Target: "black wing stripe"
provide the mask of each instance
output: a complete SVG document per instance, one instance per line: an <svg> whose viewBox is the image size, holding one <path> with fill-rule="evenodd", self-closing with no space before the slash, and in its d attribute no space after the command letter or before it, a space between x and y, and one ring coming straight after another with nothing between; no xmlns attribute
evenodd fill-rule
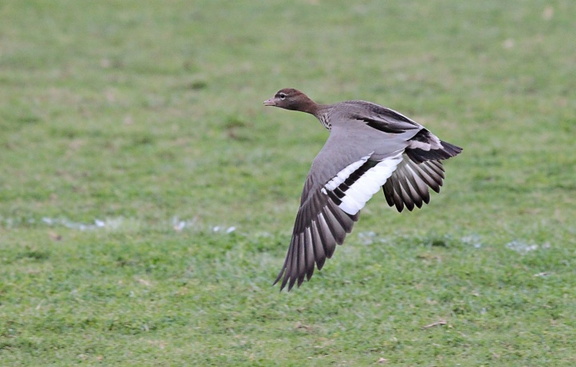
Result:
<svg viewBox="0 0 576 367"><path fill-rule="evenodd" d="M345 191L362 177L368 171L379 163L379 161L369 159L356 170L350 174L338 188L345 192Z"/></svg>
<svg viewBox="0 0 576 367"><path fill-rule="evenodd" d="M458 154L462 151L462 148L440 140L426 129L422 128L418 133L408 140L409 144L405 152L410 159L417 163L421 163L425 161L434 160L444 160L452 157Z"/></svg>
<svg viewBox="0 0 576 367"><path fill-rule="evenodd" d="M339 198L333 190L327 190L327 194L332 201L337 205L339 205L343 202L342 201L340 196ZM343 194L342 197L344 196Z"/></svg>

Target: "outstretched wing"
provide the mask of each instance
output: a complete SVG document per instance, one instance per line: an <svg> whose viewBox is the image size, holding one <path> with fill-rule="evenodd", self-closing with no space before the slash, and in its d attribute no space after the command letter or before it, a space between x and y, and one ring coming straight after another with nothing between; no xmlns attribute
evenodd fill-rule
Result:
<svg viewBox="0 0 576 367"><path fill-rule="evenodd" d="M344 167L322 184L317 184L315 178L322 175L317 172L319 166L314 164L307 178L304 188L300 207L297 214L290 244L284 264L274 284L282 280L281 289L288 285L288 291L296 284L300 286L305 278L309 280L312 276L316 266L320 270L324 265L326 258L330 258L334 252L337 244L342 244L347 233L351 232L354 224L358 219L359 213L366 203L380 188L392 174L402 159L401 152L380 160L371 159L372 153L362 157ZM318 157L323 157L321 152Z"/></svg>
<svg viewBox="0 0 576 367"><path fill-rule="evenodd" d="M383 186L383 191L388 205L395 206L398 211L402 212L405 205L408 210L413 210L415 206L421 208L424 203L428 204L430 199L429 188L432 188L435 192L439 192L443 183L444 175L444 170L441 161L429 161L418 164L414 162L404 153L404 158L395 171L392 176Z"/></svg>
<svg viewBox="0 0 576 367"><path fill-rule="evenodd" d="M316 265L319 270L323 267L325 260L333 255L337 244L342 244L347 233L351 232L353 225L358 219L358 215L350 215L341 210L327 195L318 190L309 194L307 199L300 207L297 214L290 244L283 266L274 283L275 284L282 279L281 290L288 284L288 291L297 283L300 287L305 277L309 280L312 276Z"/></svg>
<svg viewBox="0 0 576 367"><path fill-rule="evenodd" d="M365 101L351 101L341 103L350 106L334 117L339 123L333 124L330 136L324 147L315 159L306 181L302 195L300 207L297 214L290 244L284 264L274 283L281 281L281 290L287 285L289 291L296 283L299 287L305 279L310 279L316 267L321 270L326 259L332 257L337 244L341 244L358 219L359 213L369 199L382 187L388 203L401 211L405 206L410 210L429 201L429 187L438 192L445 176L441 160L457 155L462 149L440 140L419 124L392 110Z"/></svg>
<svg viewBox="0 0 576 367"><path fill-rule="evenodd" d="M447 159L460 153L462 148L440 140L426 129L422 129L413 137L409 140L402 161L389 179L383 186L383 191L388 204L395 207L400 213L405 207L411 211L416 207L421 208L424 203L428 204L430 199L429 188L439 193L444 177L444 169L441 160Z"/></svg>

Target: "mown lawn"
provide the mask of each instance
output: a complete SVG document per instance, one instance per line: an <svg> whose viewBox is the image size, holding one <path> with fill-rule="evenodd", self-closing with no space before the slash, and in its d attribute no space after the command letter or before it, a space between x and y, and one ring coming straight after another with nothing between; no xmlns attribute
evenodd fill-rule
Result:
<svg viewBox="0 0 576 367"><path fill-rule="evenodd" d="M572 366L576 364L576 90L574 41L576 5L572 0L399 2L301 1L31 1L3 0L0 5L0 364L4 366L272 366ZM310 116L263 107L261 102L283 87L297 87L322 103L361 98L389 106L421 122L444 139L465 148L463 154L448 162L445 188L422 210L398 215L379 194L368 204L351 236L313 280L288 294L271 285L284 260L304 178L328 133Z"/></svg>

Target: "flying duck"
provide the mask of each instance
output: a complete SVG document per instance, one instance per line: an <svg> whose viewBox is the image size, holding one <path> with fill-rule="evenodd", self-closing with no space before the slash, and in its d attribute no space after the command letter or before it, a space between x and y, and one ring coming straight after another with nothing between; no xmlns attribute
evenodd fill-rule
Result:
<svg viewBox="0 0 576 367"><path fill-rule="evenodd" d="M314 160L305 182L286 258L274 284L281 280L281 291L287 284L290 291L295 284L300 286L305 279L310 280L316 267L321 270L327 258L331 258L337 245L341 245L359 217L360 211L371 197L382 188L386 201L400 212L405 208L411 211L416 207L420 208L430 200L429 188L438 193L445 177L442 161L460 153L463 149L441 140L422 125L391 109L370 102L358 100L346 101L333 104L318 104L298 90L286 87L264 102L264 106L271 106L308 113L316 117L330 133L325 144Z"/></svg>

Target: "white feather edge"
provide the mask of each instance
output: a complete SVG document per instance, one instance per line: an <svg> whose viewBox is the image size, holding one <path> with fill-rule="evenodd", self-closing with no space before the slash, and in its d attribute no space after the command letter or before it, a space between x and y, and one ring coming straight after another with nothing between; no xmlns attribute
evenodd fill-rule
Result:
<svg viewBox="0 0 576 367"><path fill-rule="evenodd" d="M422 142L417 140L410 140L409 143L410 148L417 149L421 149L425 151L429 151L432 149L442 149L443 147L441 143L440 139L431 133L429 133L430 140L426 142Z"/></svg>
<svg viewBox="0 0 576 367"><path fill-rule="evenodd" d="M370 169L359 179L349 187L341 201L339 207L345 212L351 215L355 215L364 207L366 203L385 183L395 170L398 165L402 160L402 151L396 155L386 158ZM327 194L326 190L333 190L346 180L350 175L367 161L372 153L349 165L342 170L331 180L326 184L322 190L323 194Z"/></svg>

